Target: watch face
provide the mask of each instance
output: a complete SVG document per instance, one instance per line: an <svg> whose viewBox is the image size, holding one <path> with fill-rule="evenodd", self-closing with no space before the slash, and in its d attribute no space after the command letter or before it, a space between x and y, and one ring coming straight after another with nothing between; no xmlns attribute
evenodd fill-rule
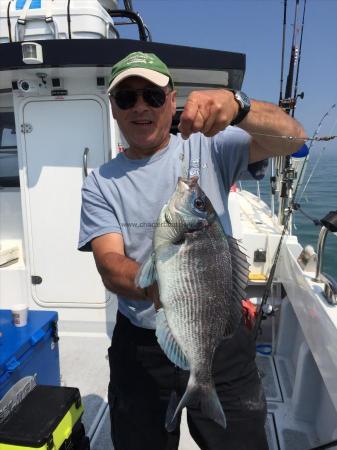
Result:
<svg viewBox="0 0 337 450"><path fill-rule="evenodd" d="M243 109L248 108L250 108L250 100L248 96L243 92L241 91L237 91L236 93L236 97L239 102L240 102L241 106Z"/></svg>

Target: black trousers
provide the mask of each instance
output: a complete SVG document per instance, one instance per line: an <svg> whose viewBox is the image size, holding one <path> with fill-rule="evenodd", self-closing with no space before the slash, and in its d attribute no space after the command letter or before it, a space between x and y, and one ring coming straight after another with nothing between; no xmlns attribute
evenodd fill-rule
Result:
<svg viewBox="0 0 337 450"><path fill-rule="evenodd" d="M178 369L171 363L162 351L157 342L154 331L136 327L126 318L118 312L117 321L109 351L110 374L109 395L112 440L115 450L177 450L179 443L179 425L173 433L167 433L164 425L167 408L172 390L176 390L179 395L183 395L188 381L189 372ZM224 341L218 348L215 354L213 366L213 375L217 391L227 419L227 429L225 430L210 419L203 417L199 409L188 408L187 417L190 434L202 450L269 450L264 427L266 416L266 403L258 372L255 363L255 342L249 331L242 324L232 338Z"/></svg>

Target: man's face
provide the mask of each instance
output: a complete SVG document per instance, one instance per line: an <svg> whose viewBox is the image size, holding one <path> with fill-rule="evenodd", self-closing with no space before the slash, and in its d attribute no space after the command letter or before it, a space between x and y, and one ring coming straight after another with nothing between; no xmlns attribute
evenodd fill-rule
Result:
<svg viewBox="0 0 337 450"><path fill-rule="evenodd" d="M152 107L145 102L141 93L138 94L137 101L135 105L129 109L124 110L119 108L116 103L114 97L110 97L113 116L117 121L119 126L129 145L130 150L135 150L145 155L150 154L166 146L169 140L169 133L173 116L176 110L176 91L170 91L169 86L162 89L167 93L164 105L158 108ZM123 89L134 90L157 86L142 78L138 77L130 77L118 84L114 90L113 95L118 91Z"/></svg>

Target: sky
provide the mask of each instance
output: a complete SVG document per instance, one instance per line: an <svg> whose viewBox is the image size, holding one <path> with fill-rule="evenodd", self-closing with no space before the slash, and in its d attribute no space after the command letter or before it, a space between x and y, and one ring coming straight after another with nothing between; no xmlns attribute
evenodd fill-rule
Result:
<svg viewBox="0 0 337 450"><path fill-rule="evenodd" d="M242 88L251 98L278 103L280 87L283 14L283 0L133 0L134 9L139 12L151 32L153 41L158 42L246 53L246 72ZM309 134L313 134L321 118L337 100L337 0L307 0L299 80L298 93L304 91L304 100L299 99L295 116L302 123ZM295 0L288 0L287 32L285 62L284 87L288 70L295 9ZM321 134L329 134L337 118L337 106L322 125ZM136 26L133 32L128 30L129 36L121 29L122 37L136 37ZM304 0L300 0L301 7L299 13L301 20ZM337 126L334 131L337 135Z"/></svg>

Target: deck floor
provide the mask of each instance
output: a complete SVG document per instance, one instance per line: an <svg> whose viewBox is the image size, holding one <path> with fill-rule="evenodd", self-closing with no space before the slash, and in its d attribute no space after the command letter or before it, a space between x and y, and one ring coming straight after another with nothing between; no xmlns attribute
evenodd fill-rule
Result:
<svg viewBox="0 0 337 450"><path fill-rule="evenodd" d="M91 441L91 450L113 450L110 435L109 409L107 403L107 390L109 374L109 369L107 357L107 350L109 346L109 338L105 335L81 335L77 333L61 333L59 342L60 348L60 360L63 385L79 387L85 410L83 417L83 421L87 434ZM282 396L277 378L275 366L271 357L258 356L257 361L261 374L268 402L269 413L266 428L271 450L280 450L276 433L274 411L282 401ZM181 439L179 450L195 450L199 448L189 435L186 420L186 414L183 414L181 429ZM301 433L289 431L286 440L291 442L291 446L282 448L282 450L305 450L310 447L302 446L304 439Z"/></svg>

